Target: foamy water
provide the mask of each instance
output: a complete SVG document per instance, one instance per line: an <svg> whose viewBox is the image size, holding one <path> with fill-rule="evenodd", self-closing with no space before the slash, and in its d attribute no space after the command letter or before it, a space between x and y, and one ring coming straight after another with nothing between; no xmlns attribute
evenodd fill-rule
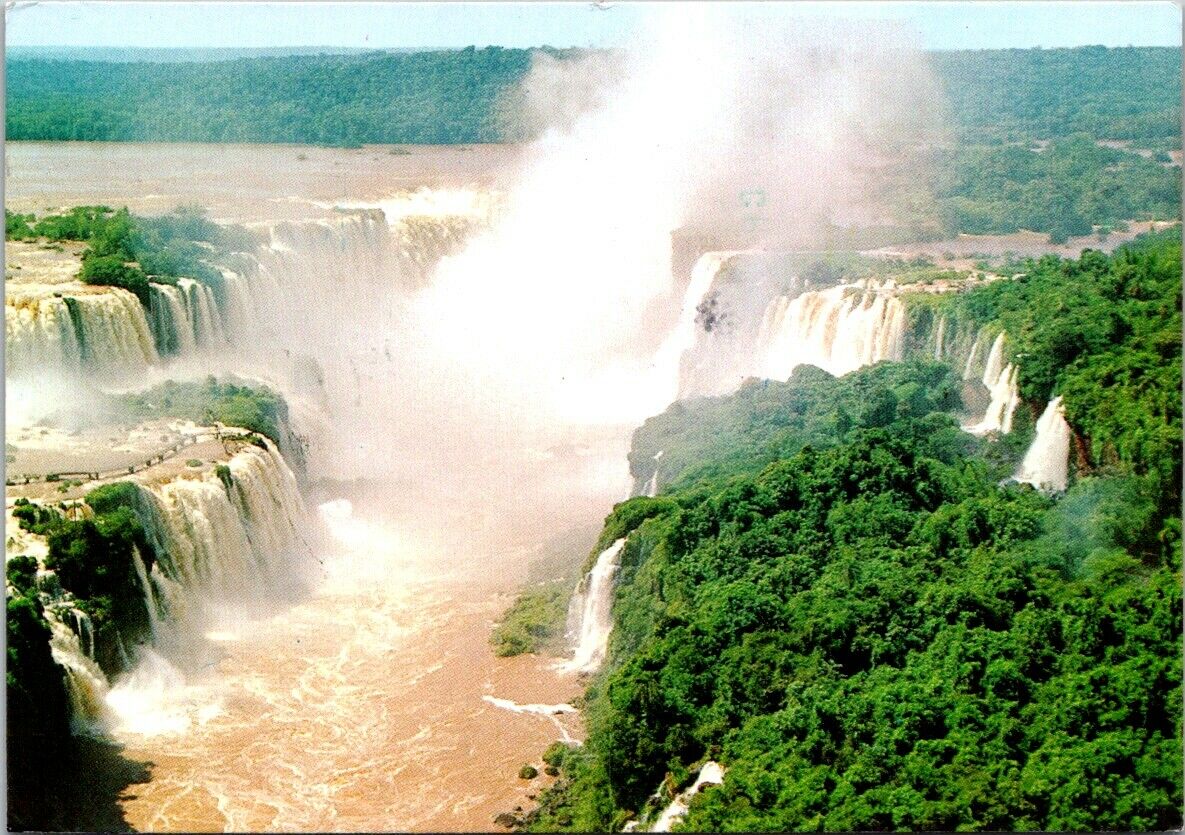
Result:
<svg viewBox="0 0 1185 835"><path fill-rule="evenodd" d="M139 714L141 721L123 721L115 732L129 758L153 762L151 782L131 788L123 809L136 829L389 831L393 830L489 830L493 815L525 803L530 784L515 778L521 763L535 761L552 740L580 736L578 716L551 716L579 691L574 681L534 657L495 660L487 645L488 627L506 601L479 586L455 584L409 541L381 524L357 516L347 500L335 500L317 508L330 533L322 583L312 597L282 613L217 636L224 655L204 677L170 680L167 669L112 694L122 717Z"/></svg>

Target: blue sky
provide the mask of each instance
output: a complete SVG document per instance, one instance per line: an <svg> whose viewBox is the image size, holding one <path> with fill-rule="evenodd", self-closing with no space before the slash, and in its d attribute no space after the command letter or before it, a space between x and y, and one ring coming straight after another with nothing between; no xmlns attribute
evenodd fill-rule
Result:
<svg viewBox="0 0 1185 835"><path fill-rule="evenodd" d="M284 3L204 2L17 2L6 14L6 44L19 45L138 47L277 47L298 46L385 47L528 46L616 46L628 44L652 9L649 3L603 3L601 9L588 2L524 3L298 2ZM923 46L934 49L1077 46L1088 44L1181 46L1181 9L1173 2L992 2L765 2L751 5L750 12L763 17L899 20L916 32Z"/></svg>

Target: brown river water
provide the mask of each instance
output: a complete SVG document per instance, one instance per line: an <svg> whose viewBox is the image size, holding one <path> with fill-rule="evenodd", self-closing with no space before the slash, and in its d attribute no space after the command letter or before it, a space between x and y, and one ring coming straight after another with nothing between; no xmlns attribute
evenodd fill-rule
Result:
<svg viewBox="0 0 1185 835"><path fill-rule="evenodd" d="M138 831L492 831L496 814L524 807L552 778L518 779L522 764L541 766L541 754L556 739L581 740L580 715L543 709L573 701L583 689L575 674L556 670L556 659L532 656L496 659L489 645L490 630L525 579L528 561L546 553L545 542L577 528L568 562L577 566L593 544L600 520L625 493L628 426L595 440L605 448L586 463L609 474L577 497L547 486L532 473L512 473L501 487L476 486L462 497L446 485L427 497L419 484L394 499L367 500L344 488L306 499L328 531L321 574L309 596L260 620L231 624L204 637L215 651L205 668L181 676L168 664L141 663L137 680L114 681L111 698L122 706L113 735L128 760L147 764L148 781L128 786L120 801L126 820ZM146 145L91 143L9 143L5 150L8 207L24 211L99 202L149 214L196 202L220 220L274 220L315 215L339 200L377 200L402 189L496 187L512 174L520 152L513 147L324 149L289 146ZM543 476L567 484L564 468L545 462ZM465 462L455 483L468 479Z"/></svg>

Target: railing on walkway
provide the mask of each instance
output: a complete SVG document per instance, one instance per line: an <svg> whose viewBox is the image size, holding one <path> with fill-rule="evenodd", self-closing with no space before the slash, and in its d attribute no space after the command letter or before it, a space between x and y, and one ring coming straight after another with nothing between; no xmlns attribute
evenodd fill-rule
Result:
<svg viewBox="0 0 1185 835"><path fill-rule="evenodd" d="M206 441L248 441L257 436L257 433L219 429L212 432L185 435L174 445L154 454L144 461L120 468L104 471L63 471L39 475L27 474L9 477L6 482L6 486L20 486L32 484L51 483L73 480L90 481L104 480L137 473L176 457L187 447Z"/></svg>

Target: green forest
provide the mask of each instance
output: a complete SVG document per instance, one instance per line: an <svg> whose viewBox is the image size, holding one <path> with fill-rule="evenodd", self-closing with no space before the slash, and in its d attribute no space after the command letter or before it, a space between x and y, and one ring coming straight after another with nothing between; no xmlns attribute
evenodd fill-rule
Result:
<svg viewBox="0 0 1185 835"><path fill-rule="evenodd" d="M132 216L126 207L116 210L106 206L80 206L58 213L50 213L40 217L6 210L6 240L80 241L88 244L82 254L80 278L84 283L120 287L133 293L146 308L150 305L150 282L175 285L180 277L192 278L209 286L220 299L223 292L223 276L212 260L216 255L252 249L257 242L244 228L216 224L206 218L203 208L183 206L158 217Z"/></svg>
<svg viewBox="0 0 1185 835"><path fill-rule="evenodd" d="M105 61L9 57L7 68L7 135L10 140L177 141L296 143L352 147L364 144L457 144L517 141L529 138L509 115L509 94L530 68L534 49L469 48L465 50L249 57L223 61ZM1169 164L1168 150L1180 148L1181 59L1173 48L1088 48L935 52L929 57L950 105L953 145L935 151L938 233L1005 233L1026 229L1047 233L1056 241L1139 219L1172 219L1180 216L1181 167ZM583 51L544 49L561 60L579 57ZM1096 146L1096 139L1129 142L1127 149ZM113 261L100 267L110 274L120 270Z"/></svg>
<svg viewBox="0 0 1185 835"><path fill-rule="evenodd" d="M1026 275L956 296L944 312L1015 332L1027 408L1036 413L1052 393L1063 394L1076 448L1072 485L1058 498L1007 481L1018 454L960 431L957 418L960 382L947 365L923 360L877 364L837 380L814 367L800 367L788 383L752 381L733 396L677 403L636 431L632 456L637 463L663 448L664 485L656 498L634 498L615 507L593 552L628 534L614 599L610 659L585 690L586 744L546 752L562 775L521 825L527 830L615 831L648 809L653 813L710 758L726 766L724 784L697 794L679 828L689 831L917 830L1163 830L1182 825L1181 323L1181 241L1177 232L1142 237L1110 257L1088 250L1077 262L1047 258L1027 264Z"/></svg>

